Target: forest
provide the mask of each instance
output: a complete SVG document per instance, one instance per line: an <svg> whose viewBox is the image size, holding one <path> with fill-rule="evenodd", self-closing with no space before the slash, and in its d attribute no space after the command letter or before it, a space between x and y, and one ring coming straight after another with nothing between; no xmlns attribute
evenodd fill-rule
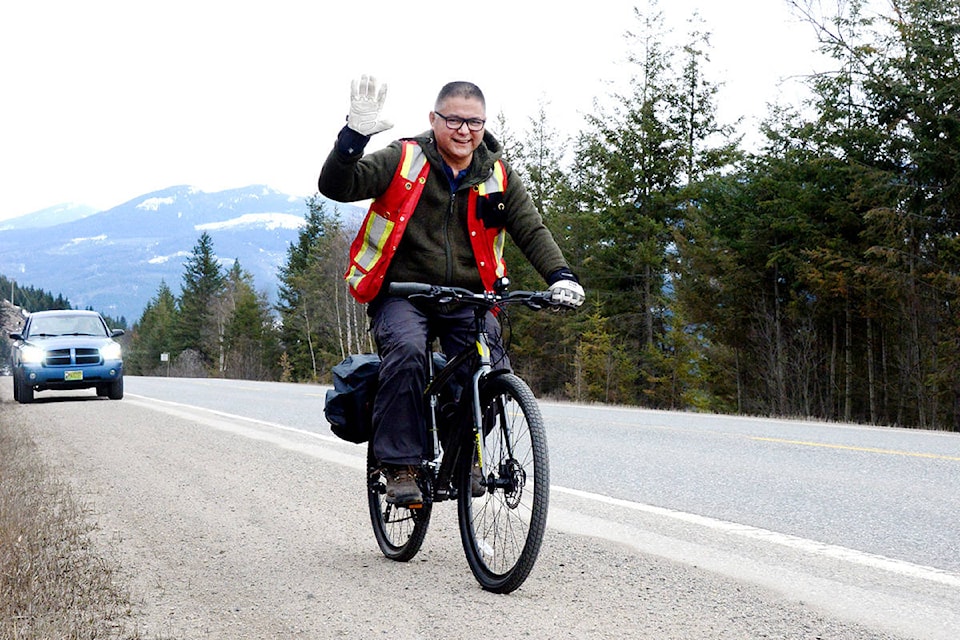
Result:
<svg viewBox="0 0 960 640"><path fill-rule="evenodd" d="M625 40L631 72L629 83L597 101L580 132L559 132L550 125L549 102L516 134L501 113L495 132L587 292L587 303L577 312L515 313L506 320L514 366L538 395L580 402L620 403L652 408L802 418L960 431L960 246L960 5L954 0L848 0L826 15L814 0L788 0L795 12L814 28L833 69L808 76L809 97L803 105L771 105L758 150L746 151L734 124L716 119L720 84L709 77L710 33L694 20L681 47L666 44L664 19L653 3L640 10ZM305 224L279 272L279 300L272 305L238 263L225 270L216 259L212 238L204 232L186 263L179 297L164 282L131 330L125 358L130 373L196 375L328 383L330 367L349 353L373 351L364 310L350 298L342 277L353 229L345 228L337 213L315 196L305 203ZM545 286L512 246L506 259L515 290Z"/></svg>

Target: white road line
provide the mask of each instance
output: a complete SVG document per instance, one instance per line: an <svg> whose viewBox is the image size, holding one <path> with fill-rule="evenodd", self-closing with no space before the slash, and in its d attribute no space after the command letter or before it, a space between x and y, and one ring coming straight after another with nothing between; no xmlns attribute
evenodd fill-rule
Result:
<svg viewBox="0 0 960 640"><path fill-rule="evenodd" d="M346 441L336 437L291 427L281 424L229 413L221 411L193 405L164 400L128 393L127 396L137 398L143 401L143 405L149 407L149 403L156 403L194 410L199 410L229 419L238 420L272 428L284 431L296 433L316 438L320 440L335 443L346 443Z"/></svg>
<svg viewBox="0 0 960 640"><path fill-rule="evenodd" d="M775 544L817 555L832 558L859 565L883 570L903 576L931 581L960 588L960 576L937 568L920 565L860 551L755 527L612 497L565 487L551 486L551 491L562 493L604 504L665 517L741 537Z"/></svg>

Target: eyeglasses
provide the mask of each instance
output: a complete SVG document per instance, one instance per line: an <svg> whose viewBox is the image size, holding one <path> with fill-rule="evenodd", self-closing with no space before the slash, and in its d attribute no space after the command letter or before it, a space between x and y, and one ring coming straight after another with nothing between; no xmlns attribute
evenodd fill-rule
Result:
<svg viewBox="0 0 960 640"><path fill-rule="evenodd" d="M477 118L470 118L466 119L456 116L446 116L438 112L434 112L436 116L437 116L444 120L447 128L453 130L459 130L465 122L470 131L475 132L479 132L484 128L485 120Z"/></svg>

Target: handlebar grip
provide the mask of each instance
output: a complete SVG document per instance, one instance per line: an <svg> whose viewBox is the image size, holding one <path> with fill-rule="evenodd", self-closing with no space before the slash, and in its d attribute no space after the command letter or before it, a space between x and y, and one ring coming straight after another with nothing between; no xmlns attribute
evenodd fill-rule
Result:
<svg viewBox="0 0 960 640"><path fill-rule="evenodd" d="M412 295L429 295L433 289L432 285L414 282L393 282L389 284L388 292L392 295L403 297L408 297Z"/></svg>
<svg viewBox="0 0 960 640"><path fill-rule="evenodd" d="M547 307L558 306L552 300L552 292L548 291L518 291L512 293L507 297L513 298L521 302L531 309L538 310Z"/></svg>

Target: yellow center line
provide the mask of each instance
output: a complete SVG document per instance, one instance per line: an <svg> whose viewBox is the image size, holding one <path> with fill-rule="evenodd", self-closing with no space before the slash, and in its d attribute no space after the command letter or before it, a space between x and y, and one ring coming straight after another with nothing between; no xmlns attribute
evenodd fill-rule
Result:
<svg viewBox="0 0 960 640"><path fill-rule="evenodd" d="M960 457L949 456L938 454L892 450L867 447L863 447L795 440L763 437L748 437L752 440L804 446L816 447L874 453L889 455L896 455L910 457L956 461L960 461Z"/></svg>

